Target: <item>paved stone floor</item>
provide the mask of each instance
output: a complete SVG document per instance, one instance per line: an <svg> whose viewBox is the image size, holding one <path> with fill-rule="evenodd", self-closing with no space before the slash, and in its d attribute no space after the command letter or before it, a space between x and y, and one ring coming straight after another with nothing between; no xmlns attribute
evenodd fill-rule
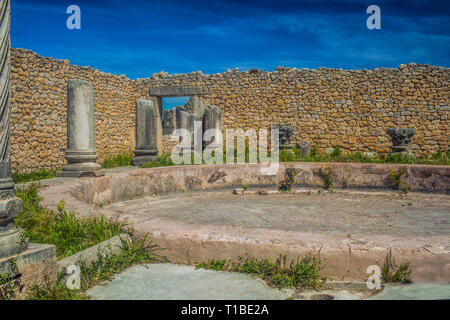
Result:
<svg viewBox="0 0 450 320"><path fill-rule="evenodd" d="M235 195L229 191L215 192L202 192L136 199L113 204L106 207L136 223L140 223L158 218L195 224L237 226L245 228L268 228L277 230L334 234L370 234L393 235L450 235L450 196L431 194L408 194L406 197L393 192L387 193L324 192L318 193L317 190L310 193L257 195L259 194Z"/></svg>
<svg viewBox="0 0 450 320"><path fill-rule="evenodd" d="M285 292L267 287L263 281L244 274L224 272L219 272L208 270L196 270L191 266L187 266L168 264L152 264L147 266L135 266L118 275L107 286L98 286L90 289L87 293L97 299L127 299L138 300L143 299L160 300L191 299L195 300L208 299L214 300L223 299L271 299L275 300L288 298L292 293Z"/></svg>
<svg viewBox="0 0 450 320"><path fill-rule="evenodd" d="M231 300L284 300L288 298L299 299L321 299L324 295L331 296L336 300L368 299L450 299L450 285L434 284L419 284L387 286L379 293L372 296L368 290L334 290L310 291L297 293L292 290L279 290L275 288L270 288L260 279L244 274L206 270L199 269L189 266L166 264L152 264L145 266L135 266L118 275L111 281L104 285L96 286L87 292L93 299L156 300L218 300L222 299Z"/></svg>
<svg viewBox="0 0 450 320"><path fill-rule="evenodd" d="M235 195L229 190L183 193L134 199L108 205L103 208L110 216L115 216L128 222L141 234L149 233L152 240L166 249L163 254L173 263L190 264L211 259L233 259L246 254L259 258L275 258L284 253L293 258L301 256L307 251L320 251L325 262L324 275L342 281L364 280L363 270L373 264L382 265L387 251L393 249L398 259L410 261L412 268L412 280L416 282L449 282L450 276L450 196L444 194L410 193L406 195L391 191L342 191L328 192L317 190L297 190L293 193L281 193L262 195L254 194Z"/></svg>

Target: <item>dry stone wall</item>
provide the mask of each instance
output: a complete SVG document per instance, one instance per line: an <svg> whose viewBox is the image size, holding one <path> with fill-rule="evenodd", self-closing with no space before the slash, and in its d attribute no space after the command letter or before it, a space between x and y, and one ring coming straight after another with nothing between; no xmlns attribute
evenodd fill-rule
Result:
<svg viewBox="0 0 450 320"><path fill-rule="evenodd" d="M373 70L348 70L321 68L314 70L278 67L275 72L229 70L222 74L204 75L199 72L189 74L169 75L165 73L154 74L151 79L137 80L148 87L169 86L202 86L205 93L201 99L213 105L219 106L222 111L222 130L229 128L256 129L268 129L270 124L281 123L291 124L295 127L291 142L309 141L321 151L338 145L344 150L383 153L389 153L392 143L385 130L390 127L413 127L418 130L412 141L412 152L418 156L432 153L438 150L448 150L450 131L449 121L450 107L449 85L450 69L412 63L395 69L380 68Z"/></svg>
<svg viewBox="0 0 450 320"><path fill-rule="evenodd" d="M95 98L95 142L100 162L108 155L123 150L134 149L135 131L135 100L142 98L148 98L148 90L123 76L118 76L102 72L91 68L72 65L66 60L58 60L42 57L32 51L21 49L12 49L11 62L12 66L11 79L11 132L12 164L13 170L20 170L24 171L42 168L55 168L62 167L65 162L64 156L67 143L67 84L69 79L82 79L88 81L93 85Z"/></svg>
<svg viewBox="0 0 450 320"><path fill-rule="evenodd" d="M66 88L68 79L82 79L93 83L95 98L95 140L100 163L108 155L125 150L133 150L135 143L135 105L137 99L154 99L149 96L149 89L167 86L202 86L204 94L199 98L205 102L220 107L222 111L222 131L229 128L256 129L268 129L271 123L290 123L295 127L291 142L309 141L321 151L334 146L340 146L343 150L388 153L392 142L386 132L387 127L413 127L418 130L412 141L412 152L418 156L432 153L438 150L448 150L450 131L449 121L450 109L449 83L450 69L416 64L402 65L397 69L353 70L328 69L322 68L314 70L277 67L275 72L230 70L219 74L205 75L200 72L171 75L164 73L154 74L151 78L134 80L98 71L92 68L71 65L68 61L42 57L32 51L23 49L12 49L11 96L12 105L11 128L12 162L13 170L29 170L60 167L65 163L64 154L67 142L66 109ZM168 153L172 144L169 136L163 136L161 149Z"/></svg>

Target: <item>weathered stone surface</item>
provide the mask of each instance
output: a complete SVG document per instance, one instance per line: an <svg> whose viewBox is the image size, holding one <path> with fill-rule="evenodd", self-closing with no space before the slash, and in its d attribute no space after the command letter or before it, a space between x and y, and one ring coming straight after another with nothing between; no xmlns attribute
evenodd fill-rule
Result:
<svg viewBox="0 0 450 320"><path fill-rule="evenodd" d="M158 118L153 101L139 99L136 102L136 147L134 151L135 156L132 161L132 165L138 166L145 162L156 159L158 154L157 141L157 124Z"/></svg>
<svg viewBox="0 0 450 320"><path fill-rule="evenodd" d="M60 176L74 177L81 176L90 176L102 173L92 173L98 170L102 167L96 161L97 157L95 146L95 116L94 93L92 85L87 81L76 79L68 80L67 91L67 148L65 157L68 163L59 173Z"/></svg>

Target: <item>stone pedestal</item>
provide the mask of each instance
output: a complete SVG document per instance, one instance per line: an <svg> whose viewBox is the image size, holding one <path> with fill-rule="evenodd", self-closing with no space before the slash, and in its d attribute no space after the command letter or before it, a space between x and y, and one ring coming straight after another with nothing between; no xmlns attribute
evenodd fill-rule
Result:
<svg viewBox="0 0 450 320"><path fill-rule="evenodd" d="M277 129L279 130L279 146L280 150L292 150L293 147L290 141L295 128L290 124L273 124L275 125L270 125L270 130Z"/></svg>
<svg viewBox="0 0 450 320"><path fill-rule="evenodd" d="M212 129L221 131L221 109L215 105L204 110L203 117L203 124L202 122L203 130L203 138L206 131ZM203 148L209 147L214 149L219 148L223 143L223 141L219 141L215 136L213 141L203 141Z"/></svg>
<svg viewBox="0 0 450 320"><path fill-rule="evenodd" d="M68 162L58 174L59 176L68 177L97 176L103 175L100 164L96 163L98 157L96 153L95 144L94 96L93 88L89 82L82 80L69 80L67 90L67 148L65 157Z"/></svg>
<svg viewBox="0 0 450 320"><path fill-rule="evenodd" d="M391 154L402 154L406 155L411 156L410 147L411 138L415 135L417 129L413 128L388 128L386 132L391 138L393 144L391 148Z"/></svg>
<svg viewBox="0 0 450 320"><path fill-rule="evenodd" d="M136 147L134 151L135 156L132 160L132 165L139 166L148 161L156 160L158 152L157 143L157 114L153 102L149 100L142 100L140 99L136 101Z"/></svg>
<svg viewBox="0 0 450 320"><path fill-rule="evenodd" d="M296 144L296 148L299 150L300 150L302 157L306 157L310 155L311 145L312 144L308 141L303 141L301 142Z"/></svg>

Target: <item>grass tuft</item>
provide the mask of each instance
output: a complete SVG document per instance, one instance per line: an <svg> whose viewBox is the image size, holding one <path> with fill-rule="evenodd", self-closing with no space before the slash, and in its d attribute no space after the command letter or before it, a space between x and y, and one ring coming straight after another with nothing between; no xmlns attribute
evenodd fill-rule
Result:
<svg viewBox="0 0 450 320"><path fill-rule="evenodd" d="M28 172L23 172L17 171L13 173L12 172L12 177L15 184L23 183L31 181L36 181L44 179L47 179L55 177L57 170L39 169L41 170L37 170Z"/></svg>
<svg viewBox="0 0 450 320"><path fill-rule="evenodd" d="M150 263L159 261L153 254L160 247L153 245L148 245L147 242L147 235L141 239L137 239L133 241L128 239L122 239L122 251L117 255L109 255L99 250L97 260L91 264L82 263L80 266L81 276L81 289L85 290L103 281L109 280L114 275L134 265L139 264Z"/></svg>
<svg viewBox="0 0 450 320"><path fill-rule="evenodd" d="M309 253L302 259L298 258L287 264L287 257L282 255L274 262L269 259L259 260L247 257L239 257L236 263L225 260L212 260L206 263L201 263L196 266L197 269L201 268L219 271L226 271L246 273L260 277L270 285L280 288L292 287L299 288L318 288L322 287L326 278L320 275L321 266L320 251L317 254Z"/></svg>
<svg viewBox="0 0 450 320"><path fill-rule="evenodd" d="M123 232L124 225L116 221L109 221L105 216L95 216L87 218L77 218L74 212L68 212L65 208L63 199L58 205L57 211L46 208L40 204L41 199L38 195L38 184L32 184L24 188L17 188L16 195L24 201L24 208L20 214L15 218L15 224L19 227L24 229L23 236L29 238L32 242L55 244L57 252L57 257L61 259L101 242L109 239Z"/></svg>
<svg viewBox="0 0 450 320"><path fill-rule="evenodd" d="M119 153L106 157L102 164L101 163L102 168L112 168L131 165L131 162L134 156L134 155L132 151L124 151Z"/></svg>
<svg viewBox="0 0 450 320"><path fill-rule="evenodd" d="M382 268L382 278L384 283L406 283L410 282L409 278L411 273L410 265L409 262L402 262L399 266L395 261L392 255L392 251L389 251L386 256L385 261Z"/></svg>
<svg viewBox="0 0 450 320"><path fill-rule="evenodd" d="M170 166L175 165L172 160L170 154L166 154L159 157L157 157L157 159L153 161L149 161L144 163L139 167L143 168L150 168L155 167Z"/></svg>
<svg viewBox="0 0 450 320"><path fill-rule="evenodd" d="M122 251L118 254L108 254L104 251L99 251L97 255L97 260L90 264L83 262L80 263L80 272L81 288L78 290L70 290L64 284L59 281L56 283L48 282L42 286L38 285L33 286L31 292L28 297L29 300L83 300L91 298L84 293L88 289L104 281L109 280L116 274L121 272L130 267L137 264L151 263L161 261L153 254L159 247L147 244L147 235L141 239L130 240L126 239L122 239Z"/></svg>
<svg viewBox="0 0 450 320"><path fill-rule="evenodd" d="M31 287L28 295L27 300L88 300L90 297L80 290L72 289L67 288L64 283L47 281L42 285L35 284Z"/></svg>

